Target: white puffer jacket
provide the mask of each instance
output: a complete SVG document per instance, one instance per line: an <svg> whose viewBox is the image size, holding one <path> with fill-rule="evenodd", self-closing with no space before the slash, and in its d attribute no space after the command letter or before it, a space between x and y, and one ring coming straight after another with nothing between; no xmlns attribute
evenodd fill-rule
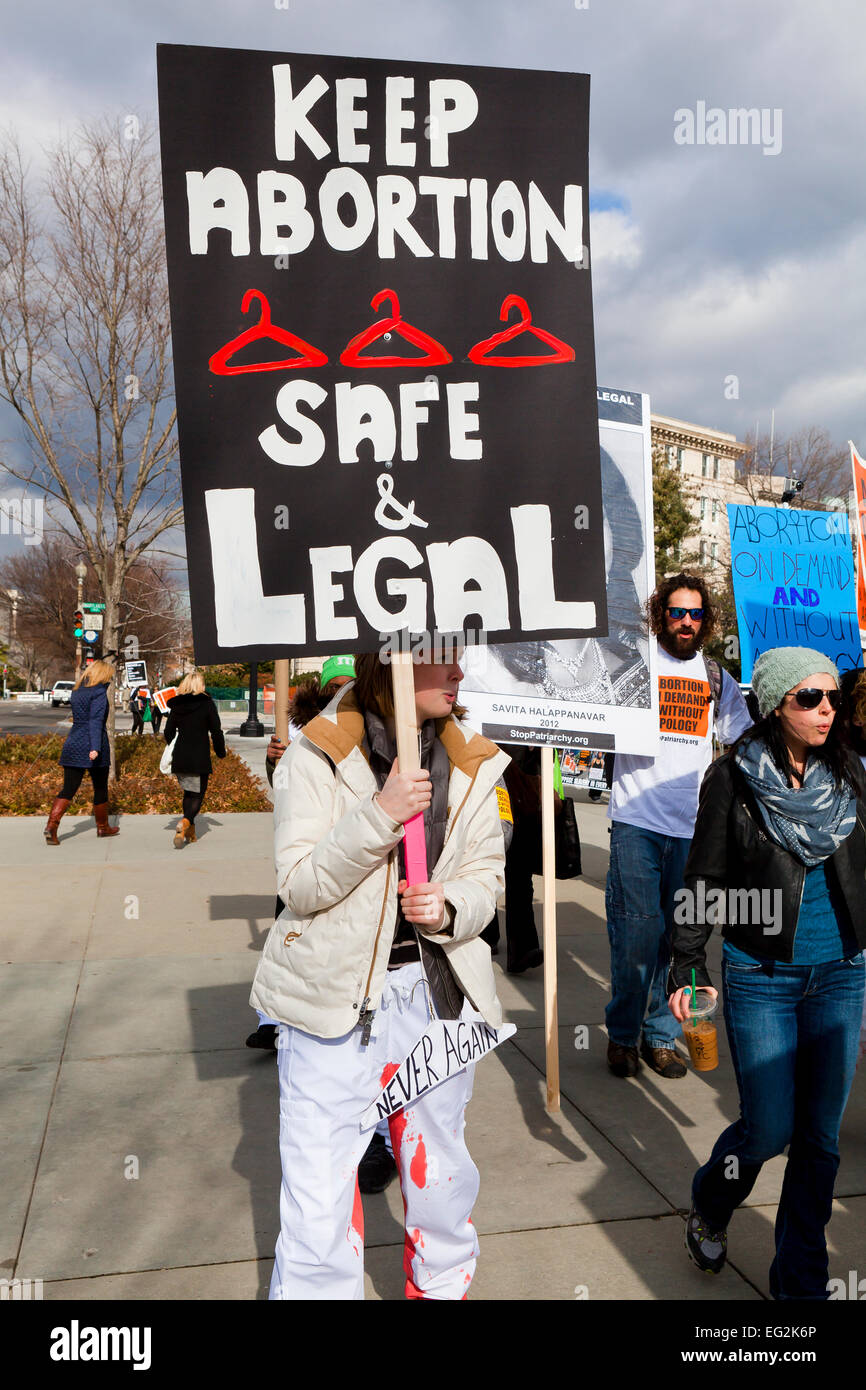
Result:
<svg viewBox="0 0 866 1390"><path fill-rule="evenodd" d="M286 906L269 933L252 986L250 1003L265 1014L320 1037L343 1037L365 1011L378 1008L397 919L397 849L404 830L372 800L378 784L361 748L365 725L351 686L347 684L319 717L308 723L283 756L274 775L275 854L278 892ZM464 992L492 1027L502 1023L488 945L478 937L491 918L504 887L504 842L496 784L510 758L496 746L451 717L437 723L437 732L448 754L450 767L446 836L440 859L428 872L430 881L443 881L445 900L454 909L451 928L428 937L442 946Z"/></svg>

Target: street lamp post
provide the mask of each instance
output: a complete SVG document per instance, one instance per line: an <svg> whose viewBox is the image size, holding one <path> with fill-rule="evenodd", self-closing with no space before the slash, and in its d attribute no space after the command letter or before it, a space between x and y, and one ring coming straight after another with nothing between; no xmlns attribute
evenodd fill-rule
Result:
<svg viewBox="0 0 866 1390"><path fill-rule="evenodd" d="M17 606L20 592L13 588L5 591L10 603L10 617L7 631L8 637L9 654L10 660L17 635ZM7 676L6 667L4 663L3 674L3 699L7 699Z"/></svg>
<svg viewBox="0 0 866 1390"><path fill-rule="evenodd" d="M76 609L80 612L82 603L83 583L87 573L86 565L80 561L75 567L75 572L77 579L77 598ZM81 638L78 638L76 644L76 654L75 679L77 680L81 672L82 650Z"/></svg>
<svg viewBox="0 0 866 1390"><path fill-rule="evenodd" d="M258 676L256 663L251 663L250 668L249 703L248 716L238 731L239 735L246 737L264 737L264 726L257 716Z"/></svg>

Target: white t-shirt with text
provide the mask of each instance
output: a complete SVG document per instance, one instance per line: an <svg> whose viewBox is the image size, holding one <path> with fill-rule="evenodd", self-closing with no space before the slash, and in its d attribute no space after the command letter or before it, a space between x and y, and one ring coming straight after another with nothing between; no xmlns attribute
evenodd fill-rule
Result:
<svg viewBox="0 0 866 1390"><path fill-rule="evenodd" d="M690 839L694 831L700 785L712 758L713 710L711 690L703 656L699 651L684 661L674 657L658 645L658 664L660 707L660 750L656 758L617 753L608 813L610 820L620 821L664 835ZM716 732L722 744L731 744L753 722L735 679L723 671Z"/></svg>

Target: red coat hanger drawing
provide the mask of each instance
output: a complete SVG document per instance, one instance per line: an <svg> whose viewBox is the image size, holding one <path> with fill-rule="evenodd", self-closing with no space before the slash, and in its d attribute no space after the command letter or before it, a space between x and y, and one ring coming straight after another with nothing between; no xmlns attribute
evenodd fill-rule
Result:
<svg viewBox="0 0 866 1390"><path fill-rule="evenodd" d="M452 361L452 357L439 342L423 331L402 320L397 293L390 289L383 289L372 298L371 306L375 311L386 299L390 303L391 314L377 321L351 339L340 355L340 362L345 366L382 368L387 367L421 367L443 365ZM362 350L386 334L395 332L406 341L423 350L425 355L418 357L399 357L394 355L368 356L364 357L358 356Z"/></svg>
<svg viewBox="0 0 866 1390"><path fill-rule="evenodd" d="M255 289L245 292L240 311L245 314L249 311L251 303L254 299L260 303L260 320L257 324L247 329L222 347L209 360L209 371L219 375L230 375L321 366L328 361L327 355L289 331L272 324L270 306L265 294ZM299 355L274 361L231 366L228 362L232 356L246 346L264 340L292 349Z"/></svg>
<svg viewBox="0 0 866 1390"><path fill-rule="evenodd" d="M499 319L506 320L512 308L517 308L520 314L520 320L500 332L475 344L468 352L468 359L476 364L510 368L563 363L575 360L575 350L551 333L532 324L530 311L526 300L515 294L509 294L502 303ZM524 333L530 333L553 349L553 353L540 355L497 355L492 350Z"/></svg>

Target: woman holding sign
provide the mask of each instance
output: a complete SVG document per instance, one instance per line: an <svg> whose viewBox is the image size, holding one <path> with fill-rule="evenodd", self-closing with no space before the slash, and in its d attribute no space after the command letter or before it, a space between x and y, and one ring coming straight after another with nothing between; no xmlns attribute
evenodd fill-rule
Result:
<svg viewBox="0 0 866 1390"><path fill-rule="evenodd" d="M420 734L421 771L402 773L397 765L391 672L376 653L356 658L357 677L295 738L281 762L274 809L278 893L286 906L270 932L255 978L250 1003L280 1023L278 1058L280 1086L281 1227L271 1285L272 1299L353 1299L363 1297L363 1217L355 1173L372 1131L359 1123L435 1020L485 1021L491 1033L502 1021L488 948L479 935L492 915L504 881L504 844L500 818L507 806L496 786L508 759L496 746L465 727L456 697L462 673L457 663L414 665L415 707ZM437 1300L463 1299L474 1273L479 1243L470 1219L480 1179L463 1140L465 1108L471 1093L474 1062L468 1059L438 1076L421 1049L420 1098L388 1115L405 1204L406 1297ZM407 886L402 863L404 824L423 811L429 882Z"/></svg>
<svg viewBox="0 0 866 1390"><path fill-rule="evenodd" d="M840 699L837 667L819 652L803 648L778 648L765 652L755 664L752 681L762 718L705 775L692 847L685 869L685 899L675 911L669 1007L680 1022L687 1022L692 985L714 994L705 967L705 944L715 922L724 923L722 974L727 1032L740 1093L741 1117L721 1134L707 1162L695 1175L685 1241L691 1257L704 1271L718 1273L727 1258L727 1227L734 1210L748 1197L764 1162L789 1148L775 1230L776 1254L769 1274L774 1299L828 1299L828 1263L825 1228L830 1218L839 1154L839 1129L854 1074L864 990L866 834L862 821L866 784L859 762L845 745L834 722Z"/></svg>

